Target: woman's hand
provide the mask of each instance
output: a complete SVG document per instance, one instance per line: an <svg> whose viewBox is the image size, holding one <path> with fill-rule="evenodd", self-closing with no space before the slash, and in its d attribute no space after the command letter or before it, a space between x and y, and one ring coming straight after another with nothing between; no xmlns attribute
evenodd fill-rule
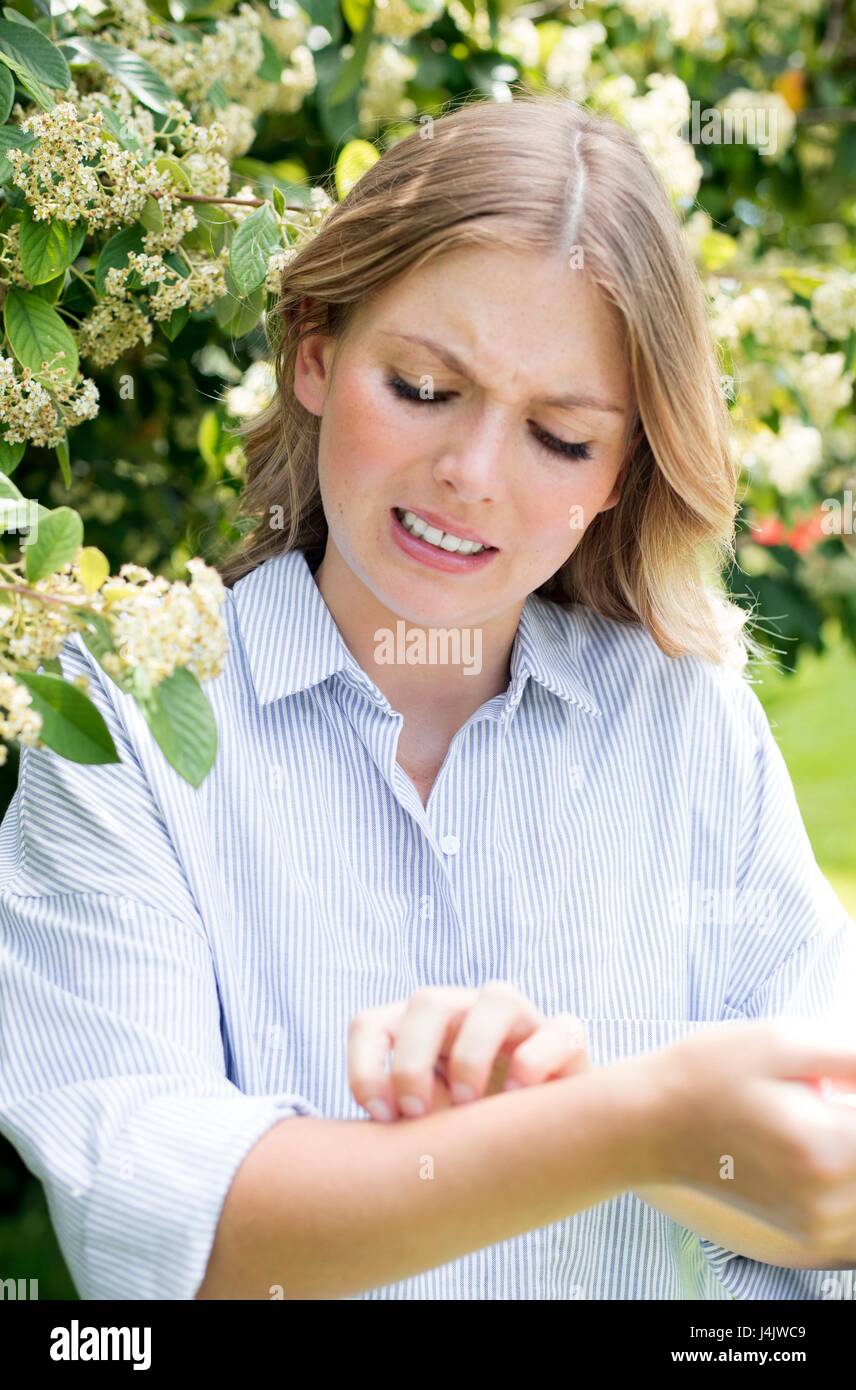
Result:
<svg viewBox="0 0 856 1390"><path fill-rule="evenodd" d="M523 995L509 983L494 980L478 989L455 987L425 987L406 1000L362 1011L349 1024L348 1080L355 1099L377 1120L417 1116L518 1086L525 1087L585 1070L589 1065L582 1022L571 1014L558 1014L548 1019ZM391 1050L391 1071L385 1068Z"/></svg>
<svg viewBox="0 0 856 1390"><path fill-rule="evenodd" d="M793 1017L713 1025L647 1057L661 1105L659 1116L661 1183L682 1185L730 1204L799 1241L815 1257L823 1257L823 1268L856 1267L856 1116L848 1103L856 1077L856 1034L816 1020Z"/></svg>

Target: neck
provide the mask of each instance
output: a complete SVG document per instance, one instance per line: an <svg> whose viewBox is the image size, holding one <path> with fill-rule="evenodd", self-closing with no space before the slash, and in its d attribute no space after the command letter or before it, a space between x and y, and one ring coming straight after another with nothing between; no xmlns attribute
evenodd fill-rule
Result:
<svg viewBox="0 0 856 1390"><path fill-rule="evenodd" d="M316 583L350 653L407 724L430 725L453 734L483 703L508 688L511 652L523 604L468 627L451 624L431 627L405 620L382 603L352 572L329 542L315 576Z"/></svg>

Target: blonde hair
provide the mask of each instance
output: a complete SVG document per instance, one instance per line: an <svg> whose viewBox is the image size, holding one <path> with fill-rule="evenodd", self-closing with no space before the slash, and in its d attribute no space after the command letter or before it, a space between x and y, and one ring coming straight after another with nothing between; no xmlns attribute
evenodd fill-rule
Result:
<svg viewBox="0 0 856 1390"><path fill-rule="evenodd" d="M344 336L359 305L399 276L460 247L484 246L578 257L618 316L636 398L624 456L628 464L618 504L594 517L567 562L536 592L560 604L580 603L613 620L644 625L662 651L671 656L691 654L741 667L761 649L743 629L750 613L725 595L721 566L733 561L738 472L728 447L728 412L715 345L708 325L704 292L661 180L634 135L614 121L556 94L519 90L509 102L474 101L451 110L394 144L370 167L283 270L280 297L267 319L277 386L271 405L240 429L248 465L241 510L259 522L218 568L227 586L277 552L323 547L327 533L318 484L318 417L303 409L292 388L298 342L310 332ZM282 524L269 524L274 507Z"/></svg>

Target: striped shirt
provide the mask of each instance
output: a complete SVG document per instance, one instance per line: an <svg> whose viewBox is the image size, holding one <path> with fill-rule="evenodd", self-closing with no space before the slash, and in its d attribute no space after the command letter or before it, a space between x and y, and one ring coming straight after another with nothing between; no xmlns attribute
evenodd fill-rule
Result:
<svg viewBox="0 0 856 1390"><path fill-rule="evenodd" d="M570 1011L583 1019L594 1066L661 1047L713 1022L787 1014L852 1018L856 992L856 928L816 864L781 753L754 690L739 674L696 657L667 658L643 629L529 596L512 646L509 688L483 704L455 734L426 806L395 759L402 719L349 652L316 585L309 556L300 550L270 558L227 591L228 663L207 689L220 731L215 768L195 790L169 767L133 701L106 677L77 635L62 648L64 674L85 674L122 759L112 766L75 765L46 749L22 749L18 788L0 829L0 1128L45 1187L52 1222L77 1289L84 1299L192 1299L203 1277L225 1194L242 1158L277 1120L298 1114L369 1121L348 1089L347 1029L354 1014L433 985L477 986L493 978L514 982L546 1015ZM856 1296L856 1271L796 1271L756 1262L699 1237L628 1192L570 1217L357 1297L372 1299L817 1299Z"/></svg>

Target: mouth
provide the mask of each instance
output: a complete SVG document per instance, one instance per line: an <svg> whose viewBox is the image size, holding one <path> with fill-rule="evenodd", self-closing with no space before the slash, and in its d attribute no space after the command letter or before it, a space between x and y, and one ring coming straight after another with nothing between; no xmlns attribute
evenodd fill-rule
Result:
<svg viewBox="0 0 856 1390"><path fill-rule="evenodd" d="M445 529L436 523L439 519L427 513L421 514L405 508L393 507L390 511L392 535L401 550L410 556L445 572L460 573L483 567L498 553L498 548L490 545L467 528Z"/></svg>

